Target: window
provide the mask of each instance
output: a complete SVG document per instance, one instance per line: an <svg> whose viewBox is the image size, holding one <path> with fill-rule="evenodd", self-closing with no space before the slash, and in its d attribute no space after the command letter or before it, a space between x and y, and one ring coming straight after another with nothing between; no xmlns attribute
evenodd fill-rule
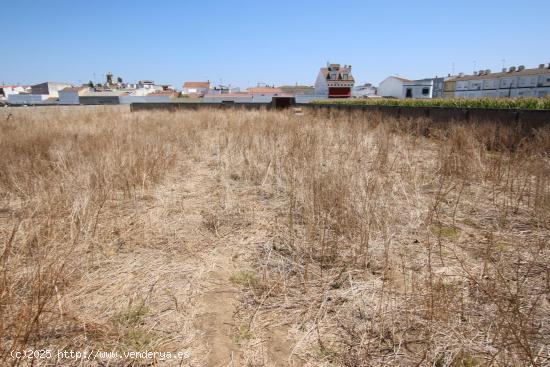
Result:
<svg viewBox="0 0 550 367"><path fill-rule="evenodd" d="M343 79L346 80L348 79L348 74L343 74Z"/></svg>
<svg viewBox="0 0 550 367"><path fill-rule="evenodd" d="M426 96L429 95L429 88L423 88L422 91L422 95Z"/></svg>

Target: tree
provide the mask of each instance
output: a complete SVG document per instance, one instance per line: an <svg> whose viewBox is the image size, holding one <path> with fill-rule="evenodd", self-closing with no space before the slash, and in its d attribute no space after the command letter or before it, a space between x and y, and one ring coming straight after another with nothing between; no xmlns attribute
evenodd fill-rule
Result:
<svg viewBox="0 0 550 367"><path fill-rule="evenodd" d="M94 83L90 80L88 84L89 87L92 88L94 87Z"/></svg>
<svg viewBox="0 0 550 367"><path fill-rule="evenodd" d="M121 77L117 77L117 82L119 83L123 83L123 79Z"/></svg>

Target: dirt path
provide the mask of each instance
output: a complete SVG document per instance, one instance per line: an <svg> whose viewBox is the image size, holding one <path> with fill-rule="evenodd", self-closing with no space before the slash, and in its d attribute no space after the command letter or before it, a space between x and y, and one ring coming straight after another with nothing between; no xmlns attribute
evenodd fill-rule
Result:
<svg viewBox="0 0 550 367"><path fill-rule="evenodd" d="M195 176L188 184L186 190L194 193L195 202L191 207L201 208L205 217L202 221L215 221L217 215L222 222L219 227L210 230L212 248L204 262L209 267L201 283L201 295L198 300L197 327L203 334L203 342L207 345L209 352L206 362L208 367L273 366L289 366L288 357L294 345L287 339L287 331L285 327L271 327L266 330L260 322L250 330L248 317L241 303L246 285L244 279L233 279L251 271L252 267L248 260L255 255L256 244L266 240L266 225L269 215L257 202L256 194L245 184L219 179L215 181L215 172L210 165L201 163L194 170ZM215 214L204 214L205 207ZM293 366L299 365L294 358L291 362ZM208 215L213 215L215 219L211 219Z"/></svg>

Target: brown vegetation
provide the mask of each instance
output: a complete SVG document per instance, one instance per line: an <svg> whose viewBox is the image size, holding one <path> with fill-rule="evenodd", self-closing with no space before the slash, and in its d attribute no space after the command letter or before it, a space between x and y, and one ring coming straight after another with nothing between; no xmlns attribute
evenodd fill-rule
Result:
<svg viewBox="0 0 550 367"><path fill-rule="evenodd" d="M28 364L10 357L10 351L25 348L148 350L191 350L194 365L211 365L206 349L237 352L235 365L381 366L542 366L550 364L550 130L544 129L523 137L511 128L494 125L430 125L421 120L399 121L375 115L306 112L303 116L289 112L253 111L131 112L97 109L20 109L7 122L0 114L0 333L2 365ZM209 331L216 322L227 323L227 315L196 323L214 297L207 294L207 283L216 279L216 288L240 289L240 296L219 295L236 304L231 338L213 335L208 346Z"/></svg>

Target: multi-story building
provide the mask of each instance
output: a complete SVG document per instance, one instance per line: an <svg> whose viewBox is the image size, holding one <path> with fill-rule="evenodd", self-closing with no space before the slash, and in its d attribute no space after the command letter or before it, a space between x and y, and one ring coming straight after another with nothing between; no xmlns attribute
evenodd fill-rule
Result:
<svg viewBox="0 0 550 367"><path fill-rule="evenodd" d="M454 80L456 84L454 93L454 97L465 98L496 97L544 97L550 95L550 64L540 64L538 68L527 69L522 65L518 67L512 67L505 69L498 73L493 73L489 70L481 70L471 75L467 75L459 74Z"/></svg>
<svg viewBox="0 0 550 367"><path fill-rule="evenodd" d="M351 65L345 65L342 67L338 64L333 64L327 63L327 67L321 68L315 83L315 95L331 98L350 98L352 95L352 89L354 86L355 81L350 70L352 69Z"/></svg>
<svg viewBox="0 0 550 367"><path fill-rule="evenodd" d="M443 91L443 98L455 98L456 82L456 76L450 76L450 75L444 80Z"/></svg>

